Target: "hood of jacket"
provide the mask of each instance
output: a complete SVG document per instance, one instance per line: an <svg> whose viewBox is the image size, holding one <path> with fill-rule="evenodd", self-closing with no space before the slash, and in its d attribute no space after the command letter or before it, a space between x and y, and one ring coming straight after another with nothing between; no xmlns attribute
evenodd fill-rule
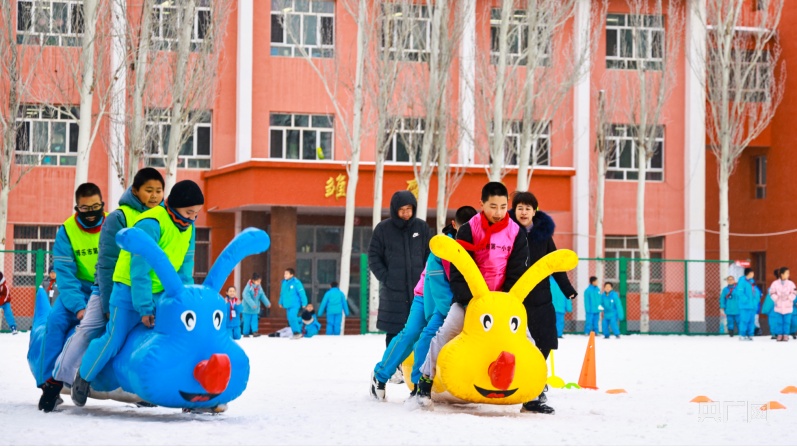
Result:
<svg viewBox="0 0 797 448"><path fill-rule="evenodd" d="M406 227L416 215L417 203L415 196L409 190L401 190L394 193L391 199L390 206L390 217L393 224L397 227L402 229ZM412 205L412 217L406 221L400 218L398 214L399 209L407 205Z"/></svg>
<svg viewBox="0 0 797 448"><path fill-rule="evenodd" d="M530 240L537 242L547 240L553 236L555 229L555 224L552 218L546 213L541 211L537 211L532 219L532 227L529 233ZM523 228L523 226L516 218L514 210L509 211L510 218Z"/></svg>
<svg viewBox="0 0 797 448"><path fill-rule="evenodd" d="M119 206L125 205L130 207L139 212L143 212L148 210L147 206L140 201L132 192L132 187L128 187L122 195L119 201Z"/></svg>

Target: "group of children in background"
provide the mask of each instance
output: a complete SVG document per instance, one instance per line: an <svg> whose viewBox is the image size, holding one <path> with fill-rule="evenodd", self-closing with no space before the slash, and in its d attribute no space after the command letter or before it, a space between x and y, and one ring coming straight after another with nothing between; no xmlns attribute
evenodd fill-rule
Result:
<svg viewBox="0 0 797 448"><path fill-rule="evenodd" d="M744 275L737 280L732 275L726 279L727 285L722 291L720 298L720 308L726 317L728 333L732 338L737 333L741 340L751 341L755 330L755 317L758 313L767 315L772 339L783 342L788 341L790 334L793 338L797 338L797 288L790 279L790 273L788 267L782 267L774 271L774 280L770 285L763 303L759 300L764 295L756 285L754 279L754 271L750 268L745 269Z"/></svg>
<svg viewBox="0 0 797 448"><path fill-rule="evenodd" d="M331 283L321 302L317 317L313 304L308 302L302 284L295 276L294 269L290 268L285 271L280 294L279 305L286 310L289 326L270 334L271 337L310 338L320 333L321 325L317 318L327 313L326 335L340 335L342 318L350 314L346 297L335 282ZM243 299L238 297L235 286L229 286L224 297L228 307L227 327L233 339L238 340L242 337L259 337L258 324L261 302L268 310L272 305L262 289L262 276L254 272L243 291Z"/></svg>
<svg viewBox="0 0 797 448"><path fill-rule="evenodd" d="M604 283L603 291L599 288L597 277L593 276L590 279L590 286L584 292L585 322L584 332L587 336L592 332L599 333L599 321L602 320L602 324L604 339L610 339L610 331L616 338L620 339L619 321L624 319L624 313L621 301L617 292L613 290L613 283L608 281ZM603 318L600 319L601 312L603 312Z"/></svg>

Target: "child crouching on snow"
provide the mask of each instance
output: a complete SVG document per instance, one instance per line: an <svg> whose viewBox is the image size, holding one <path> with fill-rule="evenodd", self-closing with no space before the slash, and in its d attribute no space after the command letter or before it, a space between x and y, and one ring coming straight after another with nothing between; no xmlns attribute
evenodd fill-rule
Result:
<svg viewBox="0 0 797 448"><path fill-rule="evenodd" d="M301 334L294 336L294 339L298 339L302 337L311 338L319 333L321 326L315 315L314 307L312 304L308 304L300 314L303 326Z"/></svg>

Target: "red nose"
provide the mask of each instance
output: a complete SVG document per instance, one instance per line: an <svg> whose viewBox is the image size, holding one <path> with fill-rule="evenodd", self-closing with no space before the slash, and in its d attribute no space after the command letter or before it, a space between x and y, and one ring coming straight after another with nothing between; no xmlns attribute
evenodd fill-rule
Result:
<svg viewBox="0 0 797 448"><path fill-rule="evenodd" d="M499 390L507 390L513 381L515 369L515 356L511 353L502 351L496 360L489 365L488 372L493 387Z"/></svg>
<svg viewBox="0 0 797 448"><path fill-rule="evenodd" d="M225 354L213 354L209 360L204 360L198 363L194 370L194 377L209 394L221 394L226 388L230 379L231 366L229 357Z"/></svg>

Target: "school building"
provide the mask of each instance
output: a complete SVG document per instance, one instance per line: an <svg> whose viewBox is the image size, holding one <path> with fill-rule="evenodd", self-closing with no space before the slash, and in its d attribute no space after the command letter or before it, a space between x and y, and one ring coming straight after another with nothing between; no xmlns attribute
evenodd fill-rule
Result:
<svg viewBox="0 0 797 448"><path fill-rule="evenodd" d="M195 126L192 146L180 156L178 178L198 181L207 198L197 225L196 277L200 281L220 251L242 229L253 225L267 230L273 243L268 253L245 260L229 281L242 288L251 272L261 272L269 298L275 305L284 268L294 267L313 302L319 302L330 281L339 279L348 154L345 132L321 81L288 36L280 16L291 13L303 44L319 62L354 61L356 25L341 3L331 0L236 0L233 4L224 43L217 99L204 120ZM647 174L646 224L653 258L703 260L718 257L716 163L707 147L703 90L687 57L696 53L706 37L693 7L703 0L679 0L687 15L676 64L677 76L666 107L657 153ZM583 258L594 257L596 107L597 87L606 72L660 59L661 51L654 48L645 55L629 54L620 43L634 26L656 46L666 21L633 21L624 0L610 0L607 17L598 23L589 16L591 0L578 0L575 16L564 29L574 35L599 26L599 40L587 75L572 88L547 135L538 135L549 151L534 170L530 188L556 223L556 245L574 250ZM742 157L731 184L731 231L736 234L773 233L765 237L734 236L731 241L732 259L750 259L761 276L774 267L791 263L790 248L795 246L795 233L775 235L794 226L797 210L789 206L790 174L797 163L787 154L797 132L790 122L797 82L789 76L785 99L773 124ZM23 130L31 136L16 148L17 169L30 169L10 194L6 248L17 250L52 249L57 228L72 212L77 123L30 103L26 110ZM607 138L624 150L610 166L606 185L605 244L607 257L639 257L636 241L636 166L632 136L618 117ZM500 1L462 0L465 10L462 41L452 67L452 87L448 103L454 117L476 117L477 92L483 83L473 53L489 55L498 22L490 14ZM356 193L356 212L349 297L353 312L359 309L361 252L366 254L371 234L374 184L374 148L381 139L371 133L365 136ZM455 162L464 175L448 204L449 215L461 205L478 205L480 189L487 180L486 128L477 120L462 120L465 133L481 137L460 142ZM692 331L705 331L710 316L716 316L715 282L698 266L691 266L686 289L680 285L678 303ZM387 217L391 193L411 187L415 172L400 138L393 136L384 171L382 217ZM104 188L109 211L114 208L120 190L105 147L107 139L98 138L92 148L89 180ZM5 271L13 286L33 286L35 262L31 253L6 256ZM779 37L788 71L797 65L797 39L791 39L797 6L787 1ZM55 51L67 51L69 31L57 26L52 15L43 29ZM428 37L432 25L427 11L419 1L417 13L408 18ZM80 0L18 0L17 4L45 10L59 3L80 4ZM406 64L425 64L429 40L422 39L412 45L417 57L406 59ZM581 267L571 275L580 292L586 287L591 268ZM408 114L400 133L423 133L414 117ZM434 227L436 179L433 175L430 191L429 223ZM144 162L157 166L164 152L155 141L156 150ZM512 192L517 182L515 170L510 170L503 181ZM33 307L29 297L15 304L22 316ZM29 21L17 20L17 33L31 32ZM571 320L583 320L583 310L578 306ZM274 305L271 317L285 313ZM166 122L154 122L149 125L162 128ZM555 57L552 70L559 70Z"/></svg>

